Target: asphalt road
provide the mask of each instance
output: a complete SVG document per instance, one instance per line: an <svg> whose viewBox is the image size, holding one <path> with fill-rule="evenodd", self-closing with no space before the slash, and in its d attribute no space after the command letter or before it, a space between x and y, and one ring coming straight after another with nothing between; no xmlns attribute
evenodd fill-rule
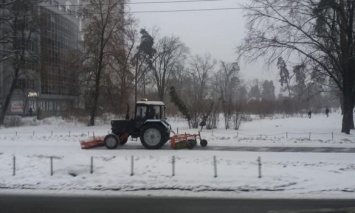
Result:
<svg viewBox="0 0 355 213"><path fill-rule="evenodd" d="M355 200L278 200L274 199L270 200L266 199L261 200L251 199L221 199L199 198L180 198L146 197L119 197L87 196L83 197L77 196L58 196L10 195L0 195L0 212L3 213L64 213L101 213L122 212L127 213L134 212L157 213L169 212L170 213L208 213L212 212L227 213L294 213L298 212L307 213L325 212L330 213L355 213L354 208L349 207L355 207Z"/></svg>
<svg viewBox="0 0 355 213"><path fill-rule="evenodd" d="M305 152L326 153L355 153L355 148L346 148L326 147L252 147L246 146L240 147L220 146L216 146L212 147L206 147L204 148L200 147L196 147L196 149L200 150L207 149L205 150L232 151L242 151L261 152Z"/></svg>
<svg viewBox="0 0 355 213"><path fill-rule="evenodd" d="M192 150L207 151L237 151L260 152L297 152L330 153L355 153L355 148L330 147L267 147L245 146L212 146L202 147L198 145ZM133 145L118 147L118 149L129 150L136 150L140 149L144 150L145 148L140 144L138 145ZM170 146L163 146L161 150L171 150ZM107 149L104 147L99 147L96 149Z"/></svg>

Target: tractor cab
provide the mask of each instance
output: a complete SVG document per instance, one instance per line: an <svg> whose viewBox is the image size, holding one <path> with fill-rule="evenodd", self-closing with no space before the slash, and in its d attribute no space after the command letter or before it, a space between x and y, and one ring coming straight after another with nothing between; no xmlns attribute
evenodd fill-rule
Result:
<svg viewBox="0 0 355 213"><path fill-rule="evenodd" d="M143 123L147 121L148 120L165 120L165 111L166 107L164 103L160 101L139 101L136 103L135 116L135 120L139 123Z"/></svg>

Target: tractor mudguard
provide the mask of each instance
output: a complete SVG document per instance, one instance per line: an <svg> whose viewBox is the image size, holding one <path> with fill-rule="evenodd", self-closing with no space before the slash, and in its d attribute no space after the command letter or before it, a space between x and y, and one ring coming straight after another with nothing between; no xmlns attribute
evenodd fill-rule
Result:
<svg viewBox="0 0 355 213"><path fill-rule="evenodd" d="M171 129L171 127L169 123L164 120L159 120L149 119L145 121L142 126L143 126L149 123L154 123L162 125L164 128L170 131Z"/></svg>

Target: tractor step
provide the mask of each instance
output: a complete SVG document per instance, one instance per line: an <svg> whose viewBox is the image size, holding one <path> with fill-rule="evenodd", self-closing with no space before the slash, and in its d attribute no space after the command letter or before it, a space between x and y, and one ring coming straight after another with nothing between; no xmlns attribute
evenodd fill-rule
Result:
<svg viewBox="0 0 355 213"><path fill-rule="evenodd" d="M138 141L138 138L135 138L131 137L131 141Z"/></svg>

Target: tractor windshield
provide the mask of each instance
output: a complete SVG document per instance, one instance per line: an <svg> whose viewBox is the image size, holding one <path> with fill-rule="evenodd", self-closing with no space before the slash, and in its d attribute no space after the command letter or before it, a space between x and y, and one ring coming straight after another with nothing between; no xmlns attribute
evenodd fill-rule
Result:
<svg viewBox="0 0 355 213"><path fill-rule="evenodd" d="M162 120L160 119L165 119L165 106L157 105L137 105L136 112L136 119L138 120L157 119Z"/></svg>

